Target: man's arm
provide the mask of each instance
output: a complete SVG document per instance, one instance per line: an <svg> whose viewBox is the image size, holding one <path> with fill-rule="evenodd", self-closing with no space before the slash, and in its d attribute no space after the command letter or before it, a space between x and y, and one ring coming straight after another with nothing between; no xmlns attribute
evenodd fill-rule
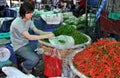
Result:
<svg viewBox="0 0 120 78"><path fill-rule="evenodd" d="M35 33L40 35L51 34L51 33L54 34L51 32L47 32L40 30L35 27L34 26L33 30Z"/></svg>
<svg viewBox="0 0 120 78"><path fill-rule="evenodd" d="M52 33L41 35L32 35L28 33L30 32L26 31L22 33L23 36L29 40L38 40L48 38L54 37L54 34Z"/></svg>

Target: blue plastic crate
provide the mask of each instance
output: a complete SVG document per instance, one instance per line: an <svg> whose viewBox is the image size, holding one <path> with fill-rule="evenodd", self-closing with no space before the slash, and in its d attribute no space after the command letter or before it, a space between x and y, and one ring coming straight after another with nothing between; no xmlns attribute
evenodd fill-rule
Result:
<svg viewBox="0 0 120 78"><path fill-rule="evenodd" d="M10 10L9 11L8 7L5 8L6 14L7 17L11 17Z"/></svg>
<svg viewBox="0 0 120 78"><path fill-rule="evenodd" d="M10 21L4 21L0 29L0 32L9 32L10 30L10 26L13 20L8 20Z"/></svg>
<svg viewBox="0 0 120 78"><path fill-rule="evenodd" d="M12 11L11 9L10 13L10 17L12 17L16 18L18 16L16 11Z"/></svg>
<svg viewBox="0 0 120 78"><path fill-rule="evenodd" d="M5 8L6 14L6 16L9 17L17 17L17 12L9 9L9 7L7 7Z"/></svg>
<svg viewBox="0 0 120 78"><path fill-rule="evenodd" d="M100 0L88 0L88 2L87 2L89 6L95 7L98 6L98 1Z"/></svg>
<svg viewBox="0 0 120 78"><path fill-rule="evenodd" d="M9 49L10 53L11 53L10 60L13 60L11 61L17 64L17 59L15 53L11 44L12 43L8 43L7 45L6 43L6 48Z"/></svg>
<svg viewBox="0 0 120 78"><path fill-rule="evenodd" d="M38 15L34 15L33 18L34 23L37 28L43 30L45 29L46 22Z"/></svg>
<svg viewBox="0 0 120 78"><path fill-rule="evenodd" d="M57 28L52 28L50 29L46 29L45 31L47 32L51 32L55 30Z"/></svg>
<svg viewBox="0 0 120 78"><path fill-rule="evenodd" d="M45 31L52 31L59 27L61 24L48 24L42 19L40 15L34 15L33 18L34 23L37 28L42 30Z"/></svg>

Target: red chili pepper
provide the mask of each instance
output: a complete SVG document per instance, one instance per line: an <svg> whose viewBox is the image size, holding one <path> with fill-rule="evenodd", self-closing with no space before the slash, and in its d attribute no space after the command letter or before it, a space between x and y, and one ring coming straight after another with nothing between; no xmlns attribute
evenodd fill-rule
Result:
<svg viewBox="0 0 120 78"><path fill-rule="evenodd" d="M77 53L74 57L73 60L73 64L76 65L78 70L87 76L90 76L92 78L106 78L104 77L111 78L115 78L113 77L119 78L120 76L120 51L119 53L120 49L120 42L118 42L114 40L101 39L99 40L88 47L81 52Z"/></svg>

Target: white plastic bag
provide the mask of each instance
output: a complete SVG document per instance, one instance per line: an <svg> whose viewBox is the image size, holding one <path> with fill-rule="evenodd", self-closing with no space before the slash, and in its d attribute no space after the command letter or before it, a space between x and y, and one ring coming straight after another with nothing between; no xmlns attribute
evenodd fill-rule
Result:
<svg viewBox="0 0 120 78"><path fill-rule="evenodd" d="M72 48L72 47L75 43L74 42L74 38L73 40L72 36L62 35L52 38L50 38L49 41L55 48L60 49L65 49L63 50L68 49Z"/></svg>
<svg viewBox="0 0 120 78"><path fill-rule="evenodd" d="M29 74L27 75L22 72L15 67L7 66L9 67L5 66L7 67L2 67L2 71L8 76L5 78L34 78L36 77L31 74Z"/></svg>
<svg viewBox="0 0 120 78"><path fill-rule="evenodd" d="M59 24L63 21L63 17L62 13L52 14L54 13L50 13L48 14L42 14L41 16L44 21L48 24Z"/></svg>

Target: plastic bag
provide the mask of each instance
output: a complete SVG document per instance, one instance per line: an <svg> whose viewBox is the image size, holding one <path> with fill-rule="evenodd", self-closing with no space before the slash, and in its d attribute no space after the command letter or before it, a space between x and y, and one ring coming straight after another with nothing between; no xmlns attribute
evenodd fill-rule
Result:
<svg viewBox="0 0 120 78"><path fill-rule="evenodd" d="M59 24L63 21L63 17L62 13L58 13L56 14L50 13L52 14L42 14L41 16L44 21L48 24Z"/></svg>
<svg viewBox="0 0 120 78"><path fill-rule="evenodd" d="M49 76L47 77L52 77L61 76L62 72L62 61L59 53L58 50L54 49L53 53L51 54L44 54L44 64L45 62L44 67L44 75Z"/></svg>
<svg viewBox="0 0 120 78"><path fill-rule="evenodd" d="M6 74L7 77L5 78L37 78L31 74L29 74L27 75L22 72L15 67L7 66L6 67L2 67L2 71Z"/></svg>
<svg viewBox="0 0 120 78"><path fill-rule="evenodd" d="M50 38L49 41L55 48L60 49L65 49L63 50L68 49L72 48L72 47L75 43L74 44L74 39L70 36L65 35L61 35L53 38Z"/></svg>

